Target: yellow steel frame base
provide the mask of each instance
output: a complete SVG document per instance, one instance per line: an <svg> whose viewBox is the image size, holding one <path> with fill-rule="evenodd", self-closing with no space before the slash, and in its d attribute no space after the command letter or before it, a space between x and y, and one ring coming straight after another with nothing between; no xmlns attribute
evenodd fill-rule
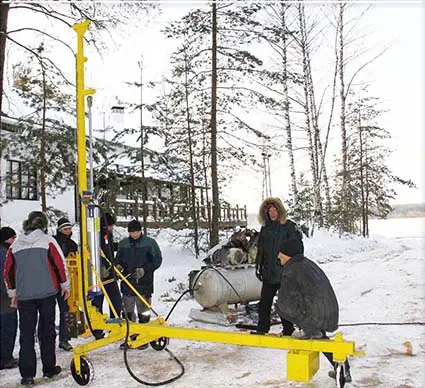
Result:
<svg viewBox="0 0 425 388"><path fill-rule="evenodd" d="M136 348L140 346L157 340L162 337L183 339L188 340L212 342L257 347L289 349L287 357L287 378L294 381L307 382L312 378L319 368L319 352L328 352L333 353L334 362L344 362L347 356L361 356L363 352L356 351L354 342L343 340L342 334L338 332L334 340L301 340L286 336L277 336L272 334L260 335L255 335L248 333L239 333L198 329L170 327L161 316L154 320L146 324L142 324L130 322L128 344L130 348ZM115 323L107 323L108 316L100 314L89 302L89 313L92 325L97 330L104 330L109 332L108 337L88 343L77 345L74 349L74 360L76 372L80 375L80 357L85 356L91 351L115 342L124 340L126 335L126 324L125 320ZM138 337L132 341L129 337L137 333Z"/></svg>

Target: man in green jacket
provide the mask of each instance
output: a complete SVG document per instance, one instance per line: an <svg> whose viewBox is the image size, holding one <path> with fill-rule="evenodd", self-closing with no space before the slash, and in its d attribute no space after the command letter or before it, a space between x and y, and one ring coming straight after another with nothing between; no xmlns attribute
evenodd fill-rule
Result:
<svg viewBox="0 0 425 388"><path fill-rule="evenodd" d="M160 249L158 245L154 239L142 234L142 227L140 222L136 220L131 220L128 225L129 237L124 239L119 243L116 257L116 261L122 268L122 272L134 287L150 305L151 303L151 298L154 288L154 271L160 267L162 262L162 257ZM124 310L130 320L136 321L135 307L137 307L137 317L140 323L147 323L150 319L150 313L149 309L134 293L126 283L122 280L121 285L122 298Z"/></svg>
<svg viewBox="0 0 425 388"><path fill-rule="evenodd" d="M262 226L260 231L258 243L258 249L256 259L256 277L263 283L262 286L259 307L259 318L257 326L257 331L252 334L262 334L267 333L270 329L270 317L273 300L280 286L281 271L281 267L278 261L279 246L284 241L295 238L299 241L300 253L302 254L304 250L302 239L302 234L298 229L296 224L287 218L287 212L280 199L271 197L265 199L261 204L259 212L258 219ZM294 330L293 324L281 317L283 328L282 335L291 335Z"/></svg>

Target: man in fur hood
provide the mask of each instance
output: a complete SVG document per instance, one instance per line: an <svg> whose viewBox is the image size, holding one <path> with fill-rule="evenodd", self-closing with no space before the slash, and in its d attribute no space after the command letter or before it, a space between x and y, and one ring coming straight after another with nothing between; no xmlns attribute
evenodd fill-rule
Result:
<svg viewBox="0 0 425 388"><path fill-rule="evenodd" d="M270 328L270 317L273 300L280 286L281 268L278 258L279 248L282 242L295 238L299 240L300 253L304 254L304 249L302 241L302 234L298 229L296 224L292 221L287 219L287 211L279 198L265 198L259 209L258 219L262 226L260 232L258 243L258 250L256 258L256 276L263 283L259 305L259 318L257 328L257 333L267 333ZM291 335L294 330L292 323L281 317L283 328L282 335Z"/></svg>

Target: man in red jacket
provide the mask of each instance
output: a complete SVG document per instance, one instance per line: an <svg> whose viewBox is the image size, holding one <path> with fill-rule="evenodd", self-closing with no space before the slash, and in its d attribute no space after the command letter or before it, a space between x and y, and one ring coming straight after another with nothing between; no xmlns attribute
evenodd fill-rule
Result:
<svg viewBox="0 0 425 388"><path fill-rule="evenodd" d="M9 297L13 300L11 304L17 306L19 314L20 342L19 361L19 368L22 378L21 385L33 385L36 372L36 356L34 342L37 320L39 324L41 356L44 377L50 379L61 372L61 367L56 365L55 342L56 333L55 328L55 316L56 294L60 291L65 300L69 297L70 280L64 257L61 249L53 238L47 235L48 220L45 214L39 211L33 211L28 215L28 219L24 221L23 226L24 233L19 236L8 251L5 266L4 275Z"/></svg>

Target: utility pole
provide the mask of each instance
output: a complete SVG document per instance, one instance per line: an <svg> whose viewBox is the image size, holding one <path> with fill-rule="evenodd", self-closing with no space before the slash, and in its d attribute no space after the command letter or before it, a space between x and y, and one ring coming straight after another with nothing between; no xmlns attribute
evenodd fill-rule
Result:
<svg viewBox="0 0 425 388"><path fill-rule="evenodd" d="M146 203L146 199L147 189L145 179L144 154L144 139L143 112L143 56L141 56L141 60L138 62L140 69L140 143L141 165L141 173L142 205L143 230L144 235L148 234L147 233L147 226Z"/></svg>
<svg viewBox="0 0 425 388"><path fill-rule="evenodd" d="M263 201L266 197L271 197L272 195L271 183L270 162L269 160L271 156L266 147L265 142L263 145L262 158L263 156L263 184L262 197Z"/></svg>

